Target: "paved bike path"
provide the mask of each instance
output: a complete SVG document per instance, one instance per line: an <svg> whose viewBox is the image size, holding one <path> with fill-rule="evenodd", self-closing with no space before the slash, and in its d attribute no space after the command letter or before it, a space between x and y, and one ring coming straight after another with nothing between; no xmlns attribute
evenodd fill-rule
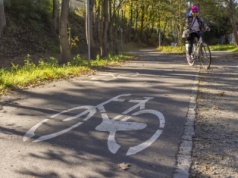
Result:
<svg viewBox="0 0 238 178"><path fill-rule="evenodd" d="M138 60L129 62L122 66L96 72L95 75L75 78L69 81L59 81L42 86L26 90L20 93L5 97L1 100L0 121L0 177L20 177L56 177L97 178L102 177L145 178L172 177L175 171L177 156L183 133L189 106L191 92L198 72L197 68L188 66L183 56L162 54L156 52L152 50L142 50L137 54L141 55ZM78 116L81 120L75 116L86 110L90 112ZM46 140L36 140L46 134ZM66 129L75 126L71 131ZM61 121L67 117L69 121ZM93 117L86 116L91 113ZM54 133L60 133L57 135L50 135ZM162 115L165 122L163 127L163 123ZM67 111L58 115L61 111ZM128 114L132 118L126 118Z"/></svg>

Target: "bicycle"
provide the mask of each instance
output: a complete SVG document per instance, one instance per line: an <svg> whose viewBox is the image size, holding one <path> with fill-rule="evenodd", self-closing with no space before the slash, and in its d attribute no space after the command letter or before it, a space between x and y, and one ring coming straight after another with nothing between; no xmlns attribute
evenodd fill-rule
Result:
<svg viewBox="0 0 238 178"><path fill-rule="evenodd" d="M195 61L200 62L200 66L202 66L204 68L209 69L210 67L212 58L211 57L211 52L209 46L204 42L203 37L203 33L207 30L200 32L200 37L197 41L197 42L193 44L192 54L192 62L191 62L186 58L187 61L190 66L193 66L195 62ZM186 46L186 57L188 54L188 49Z"/></svg>
<svg viewBox="0 0 238 178"><path fill-rule="evenodd" d="M129 148L126 154L127 156L135 154L145 149L158 139L162 132L165 125L165 119L162 113L158 111L151 109L145 109L145 104L154 97L142 97L145 99L139 100L140 99L134 100L132 99L127 102L132 103L136 103L135 105L129 108L120 114L110 119L108 115L104 106L111 102L123 102L126 100L120 97L127 97L132 94L121 94L95 106L91 106L91 105L75 107L58 113L50 117L50 119L46 119L36 124L27 131L23 137L23 141L26 141L32 137L36 136L35 131L43 124L50 121L52 119L57 119L61 120L60 116L62 116L64 122L70 121L76 119L83 120L67 128L57 132L41 136L32 142L39 142L51 139L61 135L81 125L85 121L89 120L98 110L100 113L102 118L102 122L94 128L98 131L109 132L107 143L109 151L114 154L118 151L121 146L116 142L116 131L126 131L141 130L148 126L144 123L132 122L127 121L133 116L137 116L143 114L151 114L156 116L159 120L159 127L155 132L149 139L142 143L138 145ZM70 115L70 112L77 110L81 110L82 109L86 110L73 116L68 117L64 119L64 115ZM138 108L139 108L139 111L131 112Z"/></svg>

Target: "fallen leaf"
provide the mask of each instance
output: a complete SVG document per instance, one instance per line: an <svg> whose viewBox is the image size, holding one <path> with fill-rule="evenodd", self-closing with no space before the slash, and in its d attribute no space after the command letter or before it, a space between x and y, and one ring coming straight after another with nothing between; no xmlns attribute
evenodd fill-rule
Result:
<svg viewBox="0 0 238 178"><path fill-rule="evenodd" d="M123 163L125 162L118 164L118 167L124 170L130 169L129 168L131 165L127 163Z"/></svg>
<svg viewBox="0 0 238 178"><path fill-rule="evenodd" d="M225 92L221 92L221 93L216 94L219 96L224 96Z"/></svg>
<svg viewBox="0 0 238 178"><path fill-rule="evenodd" d="M215 105L211 108L214 110L219 110L219 107Z"/></svg>
<svg viewBox="0 0 238 178"><path fill-rule="evenodd" d="M12 104L19 105L19 103L15 102L10 103Z"/></svg>

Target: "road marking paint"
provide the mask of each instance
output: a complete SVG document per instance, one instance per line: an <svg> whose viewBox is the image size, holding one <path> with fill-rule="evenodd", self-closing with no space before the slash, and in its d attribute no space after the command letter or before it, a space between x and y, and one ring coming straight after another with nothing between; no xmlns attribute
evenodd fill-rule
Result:
<svg viewBox="0 0 238 178"><path fill-rule="evenodd" d="M63 115L69 112L83 109L83 111L79 113L74 116L68 117L61 121L65 122L77 119L83 120L71 126L70 127L54 133L41 136L32 142L40 142L51 139L58 136L63 134L81 125L85 121L89 120L96 113L98 109L101 114L102 121L99 125L95 127L95 130L100 131L109 132L107 143L108 148L111 153L115 154L119 150L121 146L116 142L116 135L117 131L131 131L142 130L146 128L148 124L137 122L127 122L133 116L137 116L143 114L151 114L156 116L159 120L159 127L155 132L149 139L142 143L138 145L129 148L126 154L127 156L135 154L149 147L152 143L156 141L161 134L163 129L165 125L165 119L162 113L156 110L150 109L145 109L145 103L154 98L155 97L143 97L143 99L132 99L127 102L132 103L136 103L135 105L129 108L120 114L111 119L109 117L104 106L111 102L123 102L127 100L120 97L127 97L132 95L130 94L122 94L114 97L95 106L88 105L71 108L58 113L50 117L53 119L59 120L58 116ZM48 122L50 119L45 119L38 123L28 130L23 137L23 141L27 141L30 138L34 137L36 129L44 123ZM132 113L138 107L139 111Z"/></svg>
<svg viewBox="0 0 238 178"><path fill-rule="evenodd" d="M34 133L37 128L41 125L49 120L50 119L44 119L44 120L40 122L34 126L28 131L26 132L23 138L23 141L26 141L30 138L36 135Z"/></svg>
<svg viewBox="0 0 238 178"><path fill-rule="evenodd" d="M157 130L155 134L148 140L136 146L132 147L130 147L126 154L127 156L135 154L143 150L148 147L154 142L158 139L162 132L162 130Z"/></svg>
<svg viewBox="0 0 238 178"><path fill-rule="evenodd" d="M63 134L77 127L83 123L84 122L79 122L77 123L72 126L68 128L55 133L42 136L32 142L40 142L46 140L48 140Z"/></svg>

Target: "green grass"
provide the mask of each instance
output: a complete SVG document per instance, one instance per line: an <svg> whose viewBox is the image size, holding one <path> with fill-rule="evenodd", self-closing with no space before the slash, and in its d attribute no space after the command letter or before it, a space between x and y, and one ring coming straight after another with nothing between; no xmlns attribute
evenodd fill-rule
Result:
<svg viewBox="0 0 238 178"><path fill-rule="evenodd" d="M15 65L13 64L10 69L0 69L0 96L7 93L12 90L20 89L33 86L41 85L47 82L59 79L68 79L74 77L92 73L94 69L111 66L117 65L128 60L132 60L133 56L125 55L119 55L115 56L109 55L108 57L104 58L97 57L96 60L91 60L91 65L92 66L88 67L88 60L80 57L79 55L77 56L71 61L64 65L59 65L57 60L52 57L47 60L41 60L36 64L32 62L29 55L25 59L23 66Z"/></svg>
<svg viewBox="0 0 238 178"><path fill-rule="evenodd" d="M230 45L226 44L228 45L213 45L209 46L212 51L221 51L234 52L238 52L238 47L234 45Z"/></svg>
<svg viewBox="0 0 238 178"><path fill-rule="evenodd" d="M183 53L185 53L185 47L183 46L161 46L156 48L159 52L168 53L185 54Z"/></svg>

